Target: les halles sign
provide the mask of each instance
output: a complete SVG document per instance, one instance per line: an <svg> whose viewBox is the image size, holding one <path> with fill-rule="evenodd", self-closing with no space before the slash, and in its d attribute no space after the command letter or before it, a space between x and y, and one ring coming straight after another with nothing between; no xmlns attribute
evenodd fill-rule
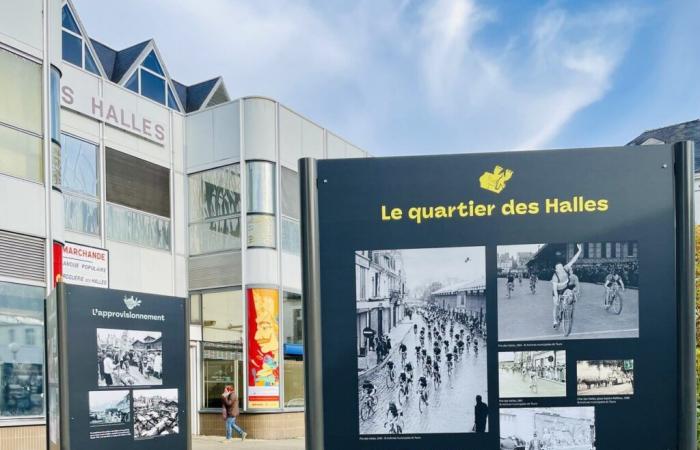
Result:
<svg viewBox="0 0 700 450"><path fill-rule="evenodd" d="M166 126L158 120L144 116L119 106L104 98L100 98L90 94L89 99L81 98L84 94L78 92L70 86L64 84L61 88L61 104L66 107L121 129L162 145L165 141L166 135Z"/></svg>

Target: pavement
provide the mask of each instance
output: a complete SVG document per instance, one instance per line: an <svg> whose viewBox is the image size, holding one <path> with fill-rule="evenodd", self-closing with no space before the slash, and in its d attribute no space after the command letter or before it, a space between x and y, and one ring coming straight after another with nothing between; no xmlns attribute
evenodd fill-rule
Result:
<svg viewBox="0 0 700 450"><path fill-rule="evenodd" d="M259 450L303 450L305 446L304 438L277 440L247 439L242 442L239 438L235 438L230 442L224 442L224 438L220 436L192 436L192 449L195 450L252 449Z"/></svg>
<svg viewBox="0 0 700 450"><path fill-rule="evenodd" d="M623 292L623 307L621 313L617 315L604 309L603 302L605 288L601 285L589 283L581 283L581 291L579 299L575 305L573 327L570 335L565 338L561 330L552 328L552 286L550 281L539 280L535 294L530 293L529 280L524 280L522 284L516 283L511 298L507 298L506 278L498 278L498 333L499 341L514 341L612 338L631 338L639 336L639 307L638 290L629 288Z"/></svg>
<svg viewBox="0 0 700 450"><path fill-rule="evenodd" d="M460 360L455 364L452 376L448 376L444 354L441 365L442 383L436 386L432 378L428 377L428 409L421 412L418 404L417 379L424 374L422 365L416 363L415 348L419 341L412 331L413 323L418 323L418 329L426 325L419 314L413 314L413 320L407 323L411 331L404 336L403 341L407 347L407 360L414 368L414 380L407 403L401 405L398 400L398 383L390 387L387 382L387 371L381 369L367 375L376 388L378 401L375 413L365 421L360 420L360 434L365 435L388 434L385 424L389 402L395 402L403 413L403 433L410 434L430 433L471 432L474 422L475 395L481 395L484 400L488 400L487 389L486 346L483 339L478 338L480 351L475 355L472 347L469 353L465 352ZM397 378L401 371L401 359L397 352L389 356L395 363ZM363 379L358 387L358 399L364 397L361 386ZM392 348L398 348L401 341L392 341ZM432 348L432 343L426 339L425 343L428 348Z"/></svg>
<svg viewBox="0 0 700 450"><path fill-rule="evenodd" d="M358 374L362 382L364 378L372 375L376 370L380 370L388 359L386 358L378 362L375 350L368 350L366 357L358 357ZM389 358L395 356L398 351L398 346L410 330L412 329L413 322L406 317L392 328L388 334L390 338L391 348ZM415 313L412 318L416 319Z"/></svg>

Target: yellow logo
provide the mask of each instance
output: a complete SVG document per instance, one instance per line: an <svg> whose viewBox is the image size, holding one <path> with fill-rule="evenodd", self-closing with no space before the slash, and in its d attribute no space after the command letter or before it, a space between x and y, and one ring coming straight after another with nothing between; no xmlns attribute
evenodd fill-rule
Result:
<svg viewBox="0 0 700 450"><path fill-rule="evenodd" d="M505 188L508 180L510 180L514 172L508 168L504 170L501 166L497 165L494 168L493 173L487 171L482 174L479 179L480 185L481 188L498 194Z"/></svg>

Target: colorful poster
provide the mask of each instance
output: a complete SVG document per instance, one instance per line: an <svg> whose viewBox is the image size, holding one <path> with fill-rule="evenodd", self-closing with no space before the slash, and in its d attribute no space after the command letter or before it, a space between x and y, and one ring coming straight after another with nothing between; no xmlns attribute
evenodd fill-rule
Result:
<svg viewBox="0 0 700 450"><path fill-rule="evenodd" d="M248 409L267 409L280 407L280 396L279 389L280 383L279 354L280 350L279 339L279 299L278 290L274 289L255 288L247 290L248 320Z"/></svg>

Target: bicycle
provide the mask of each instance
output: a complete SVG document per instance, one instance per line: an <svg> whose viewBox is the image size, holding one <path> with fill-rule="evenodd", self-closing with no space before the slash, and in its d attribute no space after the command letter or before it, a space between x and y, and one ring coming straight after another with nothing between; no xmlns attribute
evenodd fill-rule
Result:
<svg viewBox="0 0 700 450"><path fill-rule="evenodd" d="M428 402L429 396L427 387L422 387L417 390L419 397L419 409L420 413L423 413L428 407Z"/></svg>
<svg viewBox="0 0 700 450"><path fill-rule="evenodd" d="M404 405L408 401L409 397L409 382L404 382L406 383L402 383L399 389L398 396L398 400L400 405Z"/></svg>
<svg viewBox="0 0 700 450"><path fill-rule="evenodd" d="M391 420L392 421L385 422L384 426L389 429L389 434L402 434L403 430L403 421L400 416L403 416L403 413L399 413L399 417Z"/></svg>
<svg viewBox="0 0 700 450"><path fill-rule="evenodd" d="M441 376L439 371L434 371L433 382L434 382L434 386L437 390L440 386L441 382Z"/></svg>
<svg viewBox="0 0 700 450"><path fill-rule="evenodd" d="M557 308L558 325L565 337L570 335L573 326L573 322L575 299L575 295L571 290L567 290L559 296Z"/></svg>
<svg viewBox="0 0 700 450"><path fill-rule="evenodd" d="M393 367L388 367L387 370L387 374L385 379L387 388L392 389L395 387L396 383L396 375L395 371Z"/></svg>
<svg viewBox="0 0 700 450"><path fill-rule="evenodd" d="M618 285L617 284L613 284L610 289L610 291L606 292L605 307L606 311L611 311L617 315L621 314L623 301L622 294Z"/></svg>
<svg viewBox="0 0 700 450"><path fill-rule="evenodd" d="M365 421L374 416L377 411L376 406L377 408L378 400L373 394L365 394L361 401L360 414L361 420Z"/></svg>
<svg viewBox="0 0 700 450"><path fill-rule="evenodd" d="M448 377L450 377L451 379L453 372L453 362L451 361L447 361L447 371Z"/></svg>

